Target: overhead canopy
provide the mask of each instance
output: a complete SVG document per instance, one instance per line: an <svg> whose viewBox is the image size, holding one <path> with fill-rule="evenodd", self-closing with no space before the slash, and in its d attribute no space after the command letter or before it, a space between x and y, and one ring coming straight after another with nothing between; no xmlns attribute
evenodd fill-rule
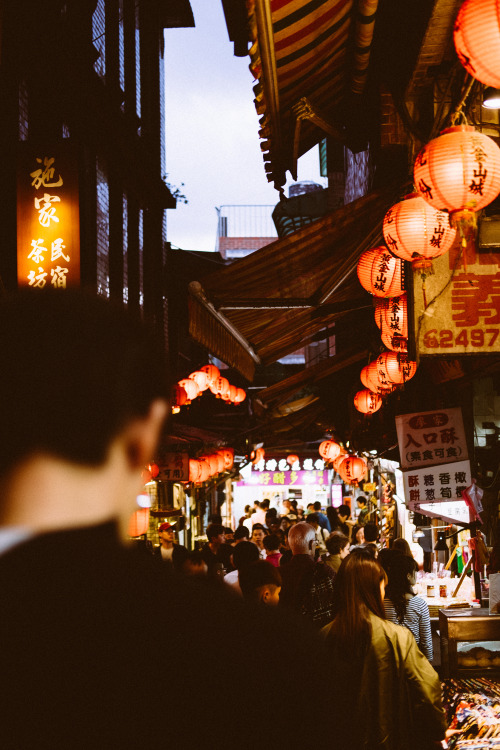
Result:
<svg viewBox="0 0 500 750"><path fill-rule="evenodd" d="M258 82L254 88L257 113L261 116L261 143L268 180L280 187L286 183L285 173L289 169L296 180L296 159L327 135L344 141L340 111L344 107L347 94L361 94L365 86L378 0L249 0L247 4L252 46L250 50L251 70Z"/></svg>
<svg viewBox="0 0 500 750"><path fill-rule="evenodd" d="M361 252L381 242L382 217L400 196L401 186L395 186L374 192L329 214L289 236L279 240L190 285L190 335L215 355L243 374L248 380L252 380L256 364L270 364L306 345L325 330L325 337L331 334L331 326L350 311L372 306L372 298L359 284L355 270Z"/></svg>

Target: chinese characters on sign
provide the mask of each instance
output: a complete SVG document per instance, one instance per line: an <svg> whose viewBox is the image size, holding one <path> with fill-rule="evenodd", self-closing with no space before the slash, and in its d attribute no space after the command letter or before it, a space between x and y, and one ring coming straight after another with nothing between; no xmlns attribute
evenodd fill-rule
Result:
<svg viewBox="0 0 500 750"><path fill-rule="evenodd" d="M468 458L467 447L461 409L456 408L435 411L400 415L396 417L396 422L402 469L453 462Z"/></svg>
<svg viewBox="0 0 500 750"><path fill-rule="evenodd" d="M409 509L429 516L458 521L465 523L469 522L469 510L462 497L462 493L471 483L471 476L470 463L468 460L422 468L403 472L403 476L406 504Z"/></svg>
<svg viewBox="0 0 500 750"><path fill-rule="evenodd" d="M292 469L287 471L272 471L252 472L251 476L246 480L239 480L238 486L258 485L271 486L286 486L321 485L328 486L328 470L296 471Z"/></svg>
<svg viewBox="0 0 500 750"><path fill-rule="evenodd" d="M158 480L163 481L183 482L189 480L189 454L182 452L176 452L172 453L162 453L157 460L159 469Z"/></svg>
<svg viewBox="0 0 500 750"><path fill-rule="evenodd" d="M307 471L318 470L322 471L325 467L325 461L322 459L310 458L300 459L291 466L290 465L285 458L271 457L254 464L252 468L252 472L275 471L285 472L292 470L297 471L302 470Z"/></svg>
<svg viewBox="0 0 500 750"><path fill-rule="evenodd" d="M42 289L46 287L62 289L80 284L80 246L79 223L78 165L69 142L63 142L48 148L21 150L18 166L17 225L18 285Z"/></svg>
<svg viewBox="0 0 500 750"><path fill-rule="evenodd" d="M422 285L419 274L414 275L414 299L415 331L419 331L417 345L420 355L492 353L500 351L500 274L498 270L500 263L500 253L475 252L473 243L469 243L465 251L465 257L459 255L461 248L455 244L448 253L432 261L435 273L426 277L426 298L435 300L429 308L425 308ZM479 191L482 184L481 164L479 164L474 184Z"/></svg>

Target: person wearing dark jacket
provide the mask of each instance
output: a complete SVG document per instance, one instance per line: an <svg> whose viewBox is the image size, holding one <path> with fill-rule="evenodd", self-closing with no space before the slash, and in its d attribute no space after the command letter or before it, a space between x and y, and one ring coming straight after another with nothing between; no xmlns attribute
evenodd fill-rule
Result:
<svg viewBox="0 0 500 750"><path fill-rule="evenodd" d="M330 691L332 711L331 720L336 732L339 748L348 747L353 750L427 750L438 746L445 735L446 722L441 702L441 689L438 675L416 645L414 637L408 629L385 620L383 601L387 578L381 565L366 552L358 550L357 554L348 556L342 563L337 574L336 585L335 618L323 630L331 661L331 670L335 675Z"/></svg>
<svg viewBox="0 0 500 750"><path fill-rule="evenodd" d="M182 545L176 544L174 535L175 529L175 525L168 522L163 522L158 528L158 532L160 541L160 545L156 547L153 552L156 559L171 566L176 572L180 572L188 553L187 549Z"/></svg>

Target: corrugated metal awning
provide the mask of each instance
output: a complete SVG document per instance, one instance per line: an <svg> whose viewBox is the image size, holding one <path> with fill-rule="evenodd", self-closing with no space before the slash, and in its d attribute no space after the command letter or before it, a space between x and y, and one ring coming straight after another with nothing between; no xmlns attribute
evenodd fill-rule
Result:
<svg viewBox="0 0 500 750"><path fill-rule="evenodd" d="M307 151L327 134L343 141L341 110L347 93L361 94L365 85L378 0L248 0L249 23L253 44L250 50L251 70L258 82L254 88L256 109L261 119L261 143L268 180L280 187L286 183L285 173L289 169L296 180L296 159Z"/></svg>
<svg viewBox="0 0 500 750"><path fill-rule="evenodd" d="M380 242L382 221L386 212L401 195L400 184L374 192L329 214L289 236L275 242L197 282L190 284L190 333L192 337L229 365L239 370L248 379L252 381L256 364L270 364L306 345L322 330L328 330L334 322L351 311L372 305L372 298L359 284L355 270L360 253Z"/></svg>

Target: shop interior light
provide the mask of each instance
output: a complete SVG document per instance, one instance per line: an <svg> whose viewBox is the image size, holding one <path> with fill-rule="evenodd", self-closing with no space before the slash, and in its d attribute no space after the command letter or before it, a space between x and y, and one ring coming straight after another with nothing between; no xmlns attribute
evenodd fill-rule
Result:
<svg viewBox="0 0 500 750"><path fill-rule="evenodd" d="M482 107L490 109L500 109L500 89L492 87L487 87L484 92Z"/></svg>
<svg viewBox="0 0 500 750"><path fill-rule="evenodd" d="M423 538L425 535L422 529L418 529L418 528L413 532L413 536L416 540L416 538Z"/></svg>

